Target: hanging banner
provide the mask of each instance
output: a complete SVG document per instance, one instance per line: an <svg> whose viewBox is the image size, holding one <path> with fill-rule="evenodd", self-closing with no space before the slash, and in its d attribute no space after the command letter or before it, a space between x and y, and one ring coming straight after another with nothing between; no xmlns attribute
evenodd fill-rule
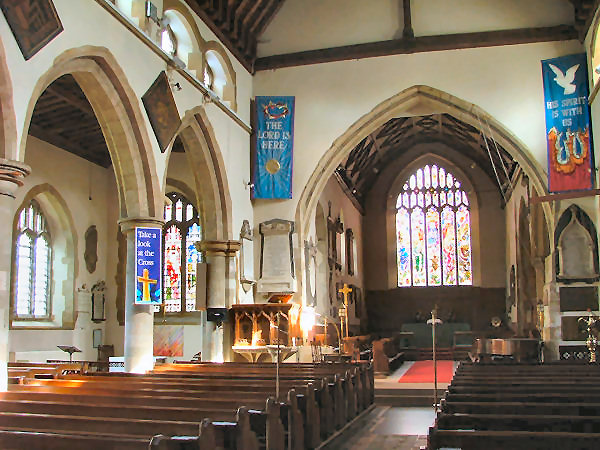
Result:
<svg viewBox="0 0 600 450"><path fill-rule="evenodd" d="M546 132L548 156L548 183L550 192L560 192L593 189L593 165L592 140L588 99L588 82L586 54L576 54L542 61L542 70L546 116Z"/></svg>
<svg viewBox="0 0 600 450"><path fill-rule="evenodd" d="M136 227L135 232L135 252L136 256L135 281L135 304L144 305L154 305L162 303L161 288L161 264L162 230L159 228Z"/></svg>
<svg viewBox="0 0 600 450"><path fill-rule="evenodd" d="M254 168L254 192L253 197L259 199L292 199L293 132L294 118L294 107L295 97L256 96L255 100L257 121L256 126L256 152Z"/></svg>

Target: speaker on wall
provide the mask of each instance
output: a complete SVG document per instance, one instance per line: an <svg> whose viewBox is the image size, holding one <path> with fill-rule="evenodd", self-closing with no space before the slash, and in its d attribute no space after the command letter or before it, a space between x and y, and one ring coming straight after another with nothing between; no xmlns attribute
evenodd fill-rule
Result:
<svg viewBox="0 0 600 450"><path fill-rule="evenodd" d="M207 321L212 322L227 322L228 320L228 313L227 308L207 308Z"/></svg>

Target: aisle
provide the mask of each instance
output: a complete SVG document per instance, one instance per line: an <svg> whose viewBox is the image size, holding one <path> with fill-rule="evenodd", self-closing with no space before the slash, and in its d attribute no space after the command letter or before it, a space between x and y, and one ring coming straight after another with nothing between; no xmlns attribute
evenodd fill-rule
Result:
<svg viewBox="0 0 600 450"><path fill-rule="evenodd" d="M432 408L417 407L411 408L378 406L355 425L354 429L346 432L334 441L322 448L328 450L417 450L426 447L428 428L434 424L435 414Z"/></svg>

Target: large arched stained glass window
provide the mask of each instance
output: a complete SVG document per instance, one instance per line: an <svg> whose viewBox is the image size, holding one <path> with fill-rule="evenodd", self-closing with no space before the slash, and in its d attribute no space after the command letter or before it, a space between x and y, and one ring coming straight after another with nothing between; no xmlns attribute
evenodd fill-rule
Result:
<svg viewBox="0 0 600 450"><path fill-rule="evenodd" d="M163 231L163 290L164 310L168 313L186 312L195 310L196 294L196 277L197 263L202 261L202 255L196 248L194 243L202 240L202 232L198 213L195 207L180 193L172 192L166 195L172 203L164 207L164 215L165 223ZM157 307L157 311L161 308Z"/></svg>
<svg viewBox="0 0 600 450"><path fill-rule="evenodd" d="M396 219L398 283L399 287L412 286L472 285L470 211L468 198L460 183L453 175L437 165L426 165L418 170L408 178L398 197Z"/></svg>
<svg viewBox="0 0 600 450"><path fill-rule="evenodd" d="M50 235L46 220L37 202L32 200L29 205L21 210L18 216L18 232L15 244L16 266L15 317L20 318L50 318L50 279L52 255Z"/></svg>

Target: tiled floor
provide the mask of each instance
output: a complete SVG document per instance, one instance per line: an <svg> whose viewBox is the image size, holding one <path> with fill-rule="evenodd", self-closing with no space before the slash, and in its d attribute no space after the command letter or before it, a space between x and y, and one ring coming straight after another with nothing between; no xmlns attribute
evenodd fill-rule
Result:
<svg viewBox="0 0 600 450"><path fill-rule="evenodd" d="M426 447L428 428L434 424L435 416L434 408L416 407L400 407L376 406L372 411L355 423L353 427L322 448L329 450L415 450ZM433 389L433 383L398 383L399 378L412 366L413 362L405 362L397 371L386 378L375 380L375 389ZM440 383L437 388L442 392L448 385Z"/></svg>
<svg viewBox="0 0 600 450"><path fill-rule="evenodd" d="M404 408L379 406L375 408L365 417L355 424L354 428L346 432L324 448L328 450L416 450L425 446L429 426L433 425L435 414L432 408Z"/></svg>

